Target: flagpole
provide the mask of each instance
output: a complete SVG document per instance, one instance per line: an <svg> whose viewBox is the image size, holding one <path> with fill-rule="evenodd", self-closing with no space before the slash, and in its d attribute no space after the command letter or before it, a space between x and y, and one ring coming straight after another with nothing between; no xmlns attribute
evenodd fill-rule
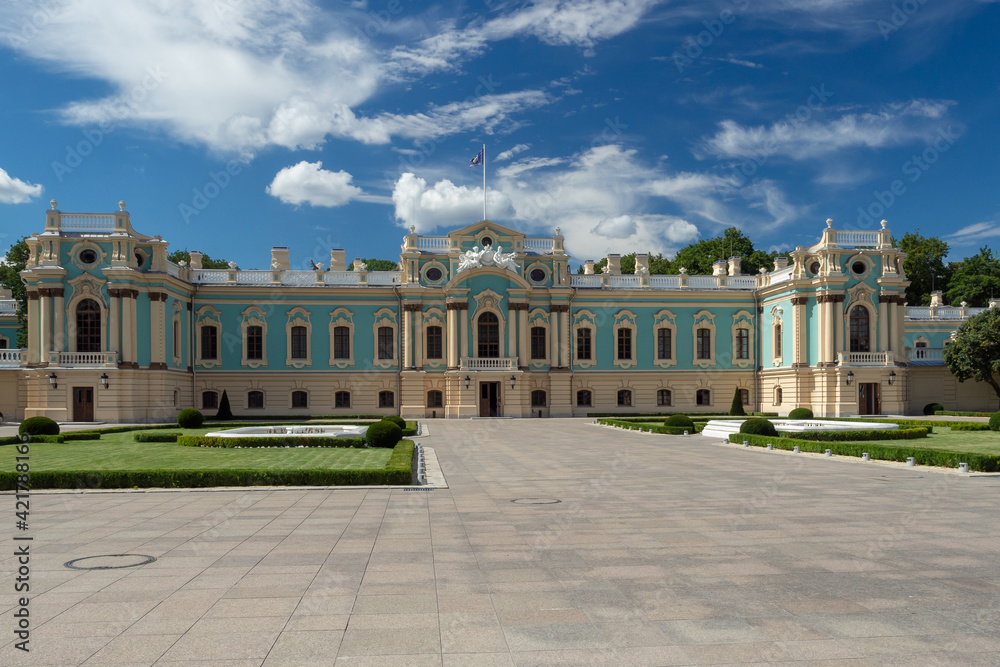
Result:
<svg viewBox="0 0 1000 667"><path fill-rule="evenodd" d="M487 219L486 214L486 161L485 144L483 144L483 190L484 194L483 211L483 218L484 222Z"/></svg>

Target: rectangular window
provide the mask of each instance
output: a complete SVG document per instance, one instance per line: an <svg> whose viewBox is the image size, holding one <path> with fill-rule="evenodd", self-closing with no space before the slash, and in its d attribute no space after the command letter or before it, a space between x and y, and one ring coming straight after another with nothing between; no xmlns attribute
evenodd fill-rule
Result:
<svg viewBox="0 0 1000 667"><path fill-rule="evenodd" d="M592 395L591 391L587 390L581 390L577 392L577 406L584 407L592 406Z"/></svg>
<svg viewBox="0 0 1000 667"><path fill-rule="evenodd" d="M706 406L711 405L711 397L710 390L705 389L701 389L696 391L696 401L697 405L704 405Z"/></svg>
<svg viewBox="0 0 1000 667"><path fill-rule="evenodd" d="M618 405L624 407L628 407L632 405L632 392L629 390L618 390Z"/></svg>
<svg viewBox="0 0 1000 667"><path fill-rule="evenodd" d="M260 391L250 391L248 394L248 408L257 409L262 409L264 406L264 394Z"/></svg>
<svg viewBox="0 0 1000 667"><path fill-rule="evenodd" d="M668 406L672 405L672 398L671 391L667 389L659 389L657 392L657 406Z"/></svg>
<svg viewBox="0 0 1000 667"><path fill-rule="evenodd" d="M782 357L782 328L780 324L774 325L773 357Z"/></svg>
<svg viewBox="0 0 1000 667"><path fill-rule="evenodd" d="M334 328L334 359L350 359L351 355L350 350L350 331L348 327L344 326L338 326Z"/></svg>
<svg viewBox="0 0 1000 667"><path fill-rule="evenodd" d="M531 407L546 407L546 392L543 390L533 390L531 393Z"/></svg>
<svg viewBox="0 0 1000 667"><path fill-rule="evenodd" d="M744 328L739 328L736 332L736 358L743 360L749 359L749 330Z"/></svg>
<svg viewBox="0 0 1000 667"><path fill-rule="evenodd" d="M218 409L218 393L213 391L206 391L202 393L202 409Z"/></svg>
<svg viewBox="0 0 1000 667"><path fill-rule="evenodd" d="M619 328L617 332L617 358L621 360L628 360L632 359L632 330L625 328Z"/></svg>
<svg viewBox="0 0 1000 667"><path fill-rule="evenodd" d="M436 326L429 326L426 331L426 344L427 350L426 355L428 359L443 359L443 334L442 327Z"/></svg>
<svg viewBox="0 0 1000 667"><path fill-rule="evenodd" d="M592 341L591 336L591 330L588 328L581 328L577 330L577 360L591 360L591 345Z"/></svg>
<svg viewBox="0 0 1000 667"><path fill-rule="evenodd" d="M711 359L711 333L709 329L703 328L699 328L696 335L697 339L697 359Z"/></svg>
<svg viewBox="0 0 1000 667"><path fill-rule="evenodd" d="M668 360L672 358L672 329L660 328L657 332L657 358L661 360Z"/></svg>
<svg viewBox="0 0 1000 667"><path fill-rule="evenodd" d="M390 408L394 407L394 392L390 391L380 391L379 394L379 408Z"/></svg>
<svg viewBox="0 0 1000 667"><path fill-rule="evenodd" d="M743 405L749 405L749 389L740 389L741 401Z"/></svg>
<svg viewBox="0 0 1000 667"><path fill-rule="evenodd" d="M291 328L291 358L296 359L308 359L308 343L307 328L303 326L295 326Z"/></svg>
<svg viewBox="0 0 1000 667"><path fill-rule="evenodd" d="M531 359L544 359L547 357L546 342L546 329L543 327L532 327L530 332L531 348Z"/></svg>
<svg viewBox="0 0 1000 667"><path fill-rule="evenodd" d="M293 391L292 394L292 408L307 408L308 404L307 392L303 391Z"/></svg>
<svg viewBox="0 0 1000 667"><path fill-rule="evenodd" d="M218 330L216 326L201 326L201 359L214 360L218 358Z"/></svg>
<svg viewBox="0 0 1000 667"><path fill-rule="evenodd" d="M335 394L335 408L347 408L351 407L350 392L346 391L337 391Z"/></svg>
<svg viewBox="0 0 1000 667"><path fill-rule="evenodd" d="M436 408L443 407L443 394L441 391L434 390L427 392L427 407Z"/></svg>
<svg viewBox="0 0 1000 667"><path fill-rule="evenodd" d="M378 359L383 360L390 360L394 358L393 331L392 327L379 327L377 333L378 355Z"/></svg>
<svg viewBox="0 0 1000 667"><path fill-rule="evenodd" d="M246 353L247 360L260 360L264 357L262 351L263 345L262 327L258 326L247 326Z"/></svg>
<svg viewBox="0 0 1000 667"><path fill-rule="evenodd" d="M8 342L6 338L2 338L1 340L0 338L0 349L8 349Z"/></svg>

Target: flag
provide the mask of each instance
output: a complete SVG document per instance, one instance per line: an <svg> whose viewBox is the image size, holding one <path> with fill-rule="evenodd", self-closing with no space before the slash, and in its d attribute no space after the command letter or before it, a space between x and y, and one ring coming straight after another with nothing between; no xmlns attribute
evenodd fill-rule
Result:
<svg viewBox="0 0 1000 667"><path fill-rule="evenodd" d="M470 167L479 166L483 164L484 150L482 150L470 161Z"/></svg>

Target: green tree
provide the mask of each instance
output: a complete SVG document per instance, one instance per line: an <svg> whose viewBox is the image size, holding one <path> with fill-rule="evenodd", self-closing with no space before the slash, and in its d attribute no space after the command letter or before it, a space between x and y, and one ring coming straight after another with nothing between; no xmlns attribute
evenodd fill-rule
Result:
<svg viewBox="0 0 1000 667"><path fill-rule="evenodd" d="M224 269L228 268L228 260L222 259L214 259L206 254L202 254L202 267L206 269ZM186 249L182 250L176 250L170 253L167 257L168 260L178 265L182 259L190 267L190 252Z"/></svg>
<svg viewBox="0 0 1000 667"><path fill-rule="evenodd" d="M25 269L30 253L28 246L23 236L19 241L13 244L8 251L3 261L0 265L0 285L10 290L13 298L18 302L17 318L19 326L15 347L20 348L27 348L26 292L25 286L19 274Z"/></svg>
<svg viewBox="0 0 1000 667"><path fill-rule="evenodd" d="M737 385L733 398L730 411L730 416L746 416L745 409L744 411L741 391Z"/></svg>
<svg viewBox="0 0 1000 667"><path fill-rule="evenodd" d="M997 375L1000 371L1000 309L991 308L968 319L956 332L954 342L944 347L944 359L950 371L961 382L971 379L989 384L1000 398L1000 383L997 379Z"/></svg>
<svg viewBox="0 0 1000 667"><path fill-rule="evenodd" d="M983 246L978 253L954 265L954 271L951 277L946 295L949 303L953 305L957 305L964 301L973 307L986 307L991 297L1000 296L1000 258L995 257L989 248Z"/></svg>
<svg viewBox="0 0 1000 667"><path fill-rule="evenodd" d="M673 264L671 260L663 257L661 253L649 253L649 259L648 261L650 274L659 275L672 274ZM636 253L632 253L621 256L620 264L622 274L634 274L635 268ZM607 263L606 257L595 263L595 274L600 274ZM584 274L584 267L580 265L577 272L579 274Z"/></svg>
<svg viewBox="0 0 1000 667"><path fill-rule="evenodd" d="M918 231L906 233L900 240L893 239L893 244L907 254L903 267L907 277L911 282L905 292L907 301L910 305L921 306L930 304L932 290L947 291L952 271L944 260L949 251L949 244L937 237L923 237Z"/></svg>
<svg viewBox="0 0 1000 667"><path fill-rule="evenodd" d="M367 269L367 271L396 271L398 268L398 261L372 258L370 259L364 259ZM347 268L348 272L354 270L354 262L352 261Z"/></svg>
<svg viewBox="0 0 1000 667"><path fill-rule="evenodd" d="M734 226L726 229L721 236L700 240L683 248L676 254L674 263L678 268L683 267L687 269L687 273L693 275L711 275L713 271L713 262L735 256L742 257L741 268L742 273L751 273L756 272L747 260L755 252L751 240Z"/></svg>

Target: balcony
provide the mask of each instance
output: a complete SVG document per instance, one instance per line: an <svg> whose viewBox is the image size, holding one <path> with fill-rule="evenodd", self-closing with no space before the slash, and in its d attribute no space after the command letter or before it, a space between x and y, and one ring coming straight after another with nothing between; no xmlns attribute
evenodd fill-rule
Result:
<svg viewBox="0 0 1000 667"><path fill-rule="evenodd" d="M499 371L501 372L517 370L517 358L480 358L464 357L460 359L460 369L464 371Z"/></svg>
<svg viewBox="0 0 1000 667"><path fill-rule="evenodd" d="M23 360L25 360L27 355L27 351L20 349L0 349L0 368L15 368L20 366Z"/></svg>
<svg viewBox="0 0 1000 667"><path fill-rule="evenodd" d="M907 349L907 355L911 365L945 365L943 355L944 348L937 348L918 347Z"/></svg>
<svg viewBox="0 0 1000 667"><path fill-rule="evenodd" d="M118 353L114 352L51 352L49 356L49 366L74 367L117 367L118 359Z"/></svg>
<svg viewBox="0 0 1000 667"><path fill-rule="evenodd" d="M842 352L838 353L839 366L894 366L893 352L886 352Z"/></svg>

